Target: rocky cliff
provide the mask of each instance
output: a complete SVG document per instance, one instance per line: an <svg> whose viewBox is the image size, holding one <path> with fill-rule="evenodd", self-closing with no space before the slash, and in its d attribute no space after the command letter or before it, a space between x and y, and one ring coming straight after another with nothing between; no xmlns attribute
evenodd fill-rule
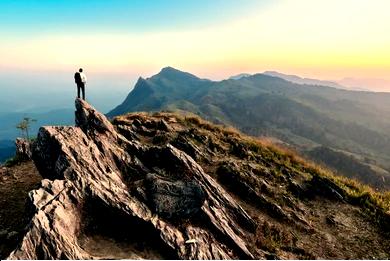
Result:
<svg viewBox="0 0 390 261"><path fill-rule="evenodd" d="M390 258L390 241L388 236L390 216L383 201L387 200L383 195L371 194L352 182L342 181L327 176L288 153L284 153L227 129L215 126L195 118L163 113L150 114L129 114L115 118L112 122L84 101L76 99L76 127L42 127L33 148L33 159L43 179L39 188L29 193L30 222L18 247L9 255L8 259L96 259L100 258L193 259L316 258Z"/></svg>

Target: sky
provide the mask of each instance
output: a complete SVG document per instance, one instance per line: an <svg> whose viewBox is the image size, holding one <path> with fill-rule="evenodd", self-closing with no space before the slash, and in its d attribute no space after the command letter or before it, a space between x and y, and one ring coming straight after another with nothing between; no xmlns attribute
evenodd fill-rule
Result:
<svg viewBox="0 0 390 261"><path fill-rule="evenodd" d="M72 81L72 73L79 67L83 67L88 75L99 86L98 78L116 79L112 89L122 91L131 86L138 76L148 77L158 72L162 67L169 66L193 73L201 77L219 80L242 72L253 73L271 70L313 78L354 82L364 78L365 85L377 84L376 90L390 91L390 86L386 87L390 80L390 1L384 0L183 0L134 0L130 1L112 0L81 1L65 0L0 0L0 72L9 78L24 76L36 79L43 76L61 79L63 88ZM69 81L64 84L64 77L71 75ZM55 81L49 86L40 88L55 88ZM110 83L104 82L100 88Z"/></svg>

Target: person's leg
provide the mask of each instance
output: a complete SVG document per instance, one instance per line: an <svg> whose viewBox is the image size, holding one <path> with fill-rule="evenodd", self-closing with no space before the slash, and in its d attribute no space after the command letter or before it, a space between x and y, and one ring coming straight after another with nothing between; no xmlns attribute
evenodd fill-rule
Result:
<svg viewBox="0 0 390 261"><path fill-rule="evenodd" d="M83 84L82 87L82 92L83 100L85 100L85 84Z"/></svg>
<svg viewBox="0 0 390 261"><path fill-rule="evenodd" d="M80 86L81 85L77 84L77 97L80 98Z"/></svg>

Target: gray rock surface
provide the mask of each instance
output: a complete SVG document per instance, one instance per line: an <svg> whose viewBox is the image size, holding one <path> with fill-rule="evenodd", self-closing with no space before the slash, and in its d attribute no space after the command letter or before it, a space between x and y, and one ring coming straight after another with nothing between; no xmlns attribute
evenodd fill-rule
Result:
<svg viewBox="0 0 390 261"><path fill-rule="evenodd" d="M187 154L171 145L157 146L146 145L132 138L131 129L126 131L126 136L121 135L107 118L84 101L76 99L76 127L41 127L33 149L33 159L43 178L40 188L29 193L29 203L33 211L30 225L19 246L10 254L9 259L70 259L117 258L109 251L120 245L126 244L126 252L120 257L199 259L224 259L243 258L248 259L265 257L259 251L255 253L251 251L245 238L245 230L241 225L255 223L232 197ZM171 129L165 121L160 124L165 131ZM107 244L114 244L108 249ZM106 246L108 251L102 251Z"/></svg>

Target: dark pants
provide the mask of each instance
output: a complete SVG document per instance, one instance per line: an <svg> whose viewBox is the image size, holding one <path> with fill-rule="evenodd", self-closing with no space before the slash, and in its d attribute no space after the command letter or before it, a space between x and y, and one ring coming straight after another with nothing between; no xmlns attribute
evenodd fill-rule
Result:
<svg viewBox="0 0 390 261"><path fill-rule="evenodd" d="M77 83L77 88L78 98L80 98L80 88L82 92L82 99L85 100L85 84L83 83L79 83L78 85Z"/></svg>

